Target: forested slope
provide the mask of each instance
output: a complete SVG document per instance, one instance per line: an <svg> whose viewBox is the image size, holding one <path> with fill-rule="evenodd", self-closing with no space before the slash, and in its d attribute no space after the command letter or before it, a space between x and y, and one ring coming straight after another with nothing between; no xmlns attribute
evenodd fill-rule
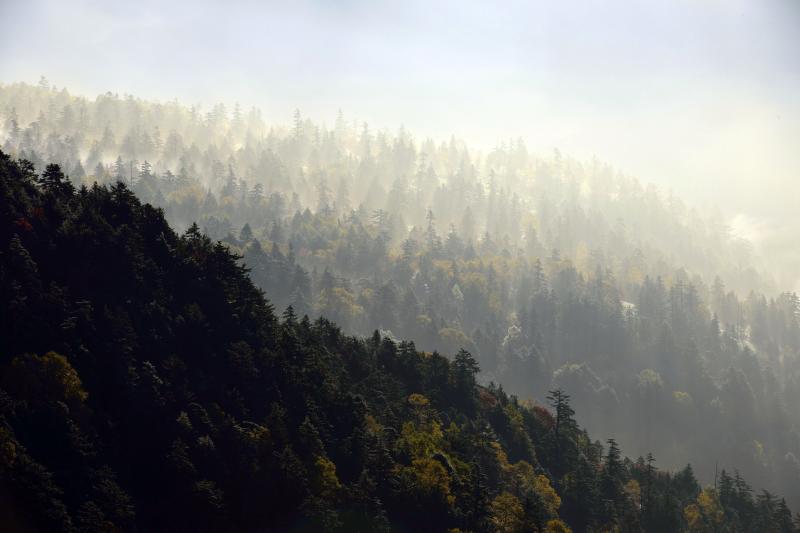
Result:
<svg viewBox="0 0 800 533"><path fill-rule="evenodd" d="M427 530L564 531L568 523L574 530L673 531L794 531L788 506L770 493L754 495L741 476L720 475L718 489L700 489L689 466L675 475L655 469L652 460L625 460L613 440L605 449L575 423L568 398L556 390L550 396L555 411L521 403L498 388L476 385L477 361L463 350L450 359L376 334L366 339L345 336L331 321L298 318L290 309L279 319L227 246L213 242L193 227L180 237L169 227L160 210L139 202L124 184L75 189L54 164L37 177L30 164L0 154L0 519L12 530L144 530Z"/></svg>
<svg viewBox="0 0 800 533"><path fill-rule="evenodd" d="M176 183L194 179L200 186L162 191L159 199L155 189L142 190L143 200L173 200L172 215L184 229L195 220L217 216L204 203L209 188L226 216L217 222L237 231L248 221L255 231L304 209L346 215L356 209L366 223L375 210L383 210L390 248L398 248L413 225L425 231L428 210L434 213L443 237L453 228L464 242L476 244L486 237L512 254L519 248L533 255L549 254L555 249L582 270L611 269L620 281L672 276L679 267L711 284L716 276L741 294L753 289L778 292L765 267L742 240L731 234L721 214L699 211L676 196L627 175L598 160L583 162L557 152L543 155L531 152L521 139L511 139L485 154L454 138L446 142L418 138L403 128L395 132L378 131L339 115L333 124L314 123L296 110L290 126L265 121L259 109L218 104L206 109L174 102L145 101L132 95L102 94L94 98L78 97L43 80L36 86L23 83L0 84L0 141L5 152L23 155L41 169L44 163L57 163L77 181L87 176L138 181L139 175L167 176ZM234 203L245 197L261 207L259 217L237 213Z"/></svg>
<svg viewBox="0 0 800 533"><path fill-rule="evenodd" d="M600 438L616 437L624 449L639 456L652 452L661 466L674 469L692 461L702 482L713 482L716 470L737 468L757 487L783 493L794 506L800 505L800 412L792 407L800 404L800 300L795 293L776 291L746 244L730 234L721 218L689 208L681 200L596 162L581 163L559 154L538 158L516 140L483 155L458 142L417 141L404 129L393 135L340 119L329 129L296 115L291 129L265 124L258 110L227 110L222 104L208 110L105 94L91 100L51 87L44 81L38 87L22 84L0 86L1 140L10 154L32 160L39 172L48 160L63 164L77 184L125 182L138 197L162 208L169 223L183 230L196 220L201 230L241 255L254 283L265 291L279 313L291 304L298 315L326 316L349 334L369 335L376 329L391 339L413 339L419 349L452 354L465 347L480 364L479 383L496 382L521 398L545 401L546 390L561 388L571 395L580 423Z"/></svg>

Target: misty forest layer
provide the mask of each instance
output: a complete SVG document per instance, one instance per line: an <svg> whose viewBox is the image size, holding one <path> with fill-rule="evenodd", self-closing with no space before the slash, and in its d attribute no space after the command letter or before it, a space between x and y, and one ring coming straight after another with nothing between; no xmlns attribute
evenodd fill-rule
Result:
<svg viewBox="0 0 800 533"><path fill-rule="evenodd" d="M403 129L394 136L338 119L331 130L296 115L292 129L267 128L256 109L244 112L219 105L207 113L172 102L161 104L108 94L91 101L42 84L0 86L0 142L7 153L29 161L39 173L51 161L67 169L73 185L122 182L142 200L162 208L168 222L183 231L195 220L212 241L221 240L226 253L238 253L251 278L279 311L291 306L290 316L325 316L349 334L370 336L379 329L379 340L403 347L399 339L413 339L419 349L453 355L463 348L480 368L476 382L500 384L476 389L504 404L505 392L544 403L548 389L568 392L579 424L602 439L615 438L633 456L653 454L657 464L676 471L691 461L702 483L713 483L717 470L740 471L754 486L783 494L794 508L800 505L800 414L786 407L800 404L800 302L794 293L780 293L746 243L732 237L719 216L706 216L599 163L582 164L559 155L536 158L517 140L482 156L454 140L448 143L417 142ZM568 469L544 462L538 466L563 498ZM563 514L575 529L625 520L616 508L615 515L589 519ZM425 405L446 413L425 388L407 384L403 394L422 393ZM525 426L541 462L544 434ZM669 504L680 522L689 500ZM730 475L716 475L719 499ZM20 348L42 356L54 348ZM737 474L739 493L748 494ZM634 478L635 462L625 467Z"/></svg>
<svg viewBox="0 0 800 533"><path fill-rule="evenodd" d="M28 161L16 163L0 151L0 303L3 320L0 324L0 520L12 530L107 531L397 530L532 531L608 531L796 531L787 502L765 491L756 496L740 474L721 473L718 490L700 488L690 465L675 475L655 469L653 457L625 460L613 438L606 449L576 423L568 395L559 390L550 392L551 411L522 403L496 386L477 385L478 362L464 349L451 359L375 334L368 338L347 337L328 319L298 319L290 307L279 320L229 248L202 235L195 225L180 237L168 225L161 210L140 202L124 184L75 189L55 164L38 176Z"/></svg>

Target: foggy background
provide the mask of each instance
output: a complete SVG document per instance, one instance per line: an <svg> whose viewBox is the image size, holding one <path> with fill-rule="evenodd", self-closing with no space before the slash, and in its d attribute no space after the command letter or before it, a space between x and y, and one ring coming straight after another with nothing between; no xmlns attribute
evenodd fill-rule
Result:
<svg viewBox="0 0 800 533"><path fill-rule="evenodd" d="M584 2L580 4L512 1L501 8L475 2L405 2L392 5L359 1L274 3L268 2L85 2L1 0L0 5L0 83L36 82L42 74L56 85L92 97L107 90L149 98L210 105L217 101L262 107L266 120L288 123L296 107L306 116L332 124L338 108L375 128L397 129L402 123L414 136L444 139L454 135L485 151L502 142L522 136L533 153L548 153L553 149L587 160L595 156L622 171L672 190L699 207L719 206L736 233L750 239L764 255L782 287L800 291L800 213L796 207L800 191L800 53L800 1L619 2Z"/></svg>

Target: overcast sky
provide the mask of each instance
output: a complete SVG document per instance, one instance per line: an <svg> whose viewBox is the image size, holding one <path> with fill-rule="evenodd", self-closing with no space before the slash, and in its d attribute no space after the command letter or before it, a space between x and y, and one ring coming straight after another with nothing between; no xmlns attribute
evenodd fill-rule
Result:
<svg viewBox="0 0 800 533"><path fill-rule="evenodd" d="M447 138L453 134L484 150L508 138L523 137L532 152L548 153L554 148L583 159L595 156L634 176L672 189L695 205L720 205L738 229L800 277L800 0L510 2L430 1L382 2L353 0L334 2L195 1L188 2L138 1L0 0L0 82L37 81L42 74L60 87L91 96L110 90L144 97L207 104L220 100L260 105L269 119L288 123L295 107L311 118L332 122L337 109L379 128L394 130L402 123L419 137Z"/></svg>

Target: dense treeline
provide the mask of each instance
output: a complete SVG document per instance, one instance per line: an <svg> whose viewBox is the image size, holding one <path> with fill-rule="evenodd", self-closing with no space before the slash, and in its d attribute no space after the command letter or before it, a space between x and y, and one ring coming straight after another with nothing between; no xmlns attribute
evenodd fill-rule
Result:
<svg viewBox="0 0 800 533"><path fill-rule="evenodd" d="M7 150L44 168L44 158L65 164L75 182L127 183L139 197L163 208L170 223L183 229L196 219L203 231L241 254L255 284L266 291L278 311L292 305L297 315L326 316L348 332L367 336L377 329L391 339L414 339L420 349L452 354L465 347L481 365L480 382L494 381L522 398L544 399L545 390L559 387L571 395L581 423L596 436L617 438L624 449L637 455L653 452L668 469L693 461L702 480L711 482L717 467L739 470L756 485L785 494L793 505L800 505L800 413L787 407L800 404L800 304L796 294L784 293L768 298L753 289L768 287L755 271L746 247L730 237L719 220L705 219L679 202L597 163L582 165L558 155L545 159L534 158L517 141L482 157L458 143L417 143L403 130L395 137L338 120L331 130L296 116L292 129L267 128L256 110L227 112L220 104L207 113L172 102L156 104L106 93L92 102L42 84L36 88L22 84L0 87Z"/></svg>
<svg viewBox="0 0 800 533"><path fill-rule="evenodd" d="M743 477L722 472L717 488L700 489L690 466L673 475L656 469L652 456L633 462L624 458L613 438L605 448L576 424L569 397L558 389L549 394L552 410L522 403L499 387L477 385L478 362L464 349L450 359L376 333L366 338L347 337L330 320L299 318L290 307L279 320L228 246L213 242L194 226L181 236L172 231L160 210L141 203L124 184L75 188L55 164L37 176L29 162L16 163L0 152L0 445L0 518L10 530L138 530L361 530L568 531L567 524L577 531L798 531L786 502L765 491L755 496Z"/></svg>
<svg viewBox="0 0 800 533"><path fill-rule="evenodd" d="M186 107L176 102L154 103L108 93L91 100L54 88L44 78L37 87L21 83L0 86L0 106L3 149L32 161L40 170L44 162L56 162L77 181L85 176L136 181L143 167L145 174L177 180L194 177L203 186L174 195L184 210L173 214L184 229L200 217L207 189L217 192L233 183L232 197L246 196L273 207L258 218L238 216L228 204L230 222L237 230L246 222L268 223L304 207L346 215L353 209L385 210L392 220L391 243L397 248L413 225L424 229L427 210L432 209L443 232L453 226L464 241L478 242L486 235L509 250L559 250L561 255L574 261L579 268L591 272L597 264L613 270L617 279L670 276L681 266L711 283L716 275L738 292L774 287L762 274L746 244L732 236L719 215L707 217L685 205L679 198L664 194L595 160L585 165L556 153L551 157L534 157L520 140L511 141L484 155L455 140L439 143L429 139L419 142L402 128L396 135L371 131L367 124L351 124L340 114L332 128L312 123L296 112L290 129L265 124L258 109L243 110L237 105L230 111L221 103L206 111L196 106Z"/></svg>
<svg viewBox="0 0 800 533"><path fill-rule="evenodd" d="M377 328L399 338L414 338L421 348L452 353L464 346L479 360L485 381L494 380L522 397L539 396L550 387L560 387L571 393L586 425L593 433L618 437L625 447L641 453L652 451L672 467L691 458L702 463L705 479L711 479L716 463L741 468L761 486L777 487L791 495L800 494L798 414L788 408L800 402L797 371L800 334L797 296L787 293L771 301L753 295L741 303L717 282L706 302L683 272L677 272L671 287L659 278L632 286L636 303L623 301L614 276L600 270L585 277L568 262L553 256L531 262L520 256L509 256L483 242L475 249L458 244L458 236L451 233L441 247L434 238L408 241L398 256L380 251L380 231L353 218L339 222L304 213L287 222L285 236L274 230L260 240L245 226L238 237L217 235L233 248L240 249L256 283L274 296L276 304L330 316L350 331L366 334ZM325 248L312 251L311 238Z"/></svg>

